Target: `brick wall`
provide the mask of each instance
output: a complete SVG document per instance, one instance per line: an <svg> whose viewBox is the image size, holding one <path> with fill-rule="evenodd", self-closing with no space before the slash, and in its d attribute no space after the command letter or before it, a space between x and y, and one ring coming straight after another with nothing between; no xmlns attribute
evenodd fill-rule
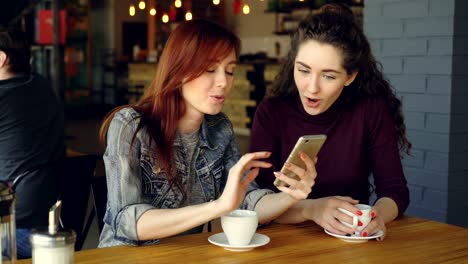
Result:
<svg viewBox="0 0 468 264"><path fill-rule="evenodd" d="M468 3L464 0L367 0L364 6L364 29L371 43L374 54L382 64L384 73L395 88L399 97L403 99L403 107L409 136L413 145L412 156L403 159L404 168L411 194L411 202L406 214L423 217L464 226L468 226L468 200L465 196L468 192L468 32Z"/></svg>

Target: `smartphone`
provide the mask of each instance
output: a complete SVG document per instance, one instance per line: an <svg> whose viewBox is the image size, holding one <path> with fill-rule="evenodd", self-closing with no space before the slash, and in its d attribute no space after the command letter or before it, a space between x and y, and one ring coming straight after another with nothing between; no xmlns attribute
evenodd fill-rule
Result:
<svg viewBox="0 0 468 264"><path fill-rule="evenodd" d="M302 168L306 167L299 154L300 152L304 152L306 154L312 159L316 156L324 143L326 139L326 135L320 134L322 135L306 135L299 138L290 154L285 163L291 163ZM280 171L280 172L291 178L297 179L298 181L299 177L296 174L288 170L284 165ZM288 184L278 179L275 179L274 184L276 186L289 186Z"/></svg>

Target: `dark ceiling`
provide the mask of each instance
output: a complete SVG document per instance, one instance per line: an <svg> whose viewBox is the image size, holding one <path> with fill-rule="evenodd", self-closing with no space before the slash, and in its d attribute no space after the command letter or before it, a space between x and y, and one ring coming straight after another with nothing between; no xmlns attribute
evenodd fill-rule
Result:
<svg viewBox="0 0 468 264"><path fill-rule="evenodd" d="M0 9L0 26L6 26L17 25L20 23L21 19L20 19L24 12L25 12L36 4L43 0L1 0Z"/></svg>

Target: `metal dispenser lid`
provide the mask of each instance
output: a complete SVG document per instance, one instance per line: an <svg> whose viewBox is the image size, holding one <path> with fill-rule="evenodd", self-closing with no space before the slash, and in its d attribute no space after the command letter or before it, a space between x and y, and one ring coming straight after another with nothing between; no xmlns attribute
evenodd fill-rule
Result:
<svg viewBox="0 0 468 264"><path fill-rule="evenodd" d="M72 230L61 230L55 233L56 234L49 233L48 229L44 229L42 230L33 230L30 237L31 244L34 246L49 247L61 247L69 245L74 244L76 240L76 233Z"/></svg>
<svg viewBox="0 0 468 264"><path fill-rule="evenodd" d="M72 230L60 230L58 225L61 208L61 201L57 201L57 203L53 205L49 211L49 225L47 229L39 230L33 230L30 237L31 244L34 246L51 247L62 247L67 245L74 244L76 240L76 233Z"/></svg>

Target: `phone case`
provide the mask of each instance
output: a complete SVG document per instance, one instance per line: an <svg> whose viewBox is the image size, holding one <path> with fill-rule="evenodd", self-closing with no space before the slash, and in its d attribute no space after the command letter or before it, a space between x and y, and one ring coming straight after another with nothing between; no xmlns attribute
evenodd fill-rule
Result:
<svg viewBox="0 0 468 264"><path fill-rule="evenodd" d="M300 157L299 152L305 152L312 160L316 156L324 143L326 139L326 135L306 135L308 136L303 136L299 138L289 156L286 161L302 168L305 168L305 164ZM294 173L285 168L284 164L280 172L291 178L298 179L300 178ZM287 186L289 185L279 179L275 179L274 184L276 186Z"/></svg>

